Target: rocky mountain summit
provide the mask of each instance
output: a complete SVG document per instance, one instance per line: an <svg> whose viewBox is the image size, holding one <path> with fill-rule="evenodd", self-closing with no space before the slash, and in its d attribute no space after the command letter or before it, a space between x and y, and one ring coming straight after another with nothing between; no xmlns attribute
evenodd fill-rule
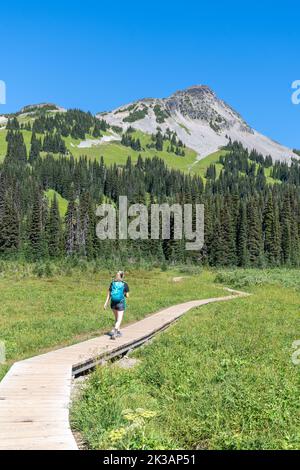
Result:
<svg viewBox="0 0 300 470"><path fill-rule="evenodd" d="M238 113L237 113L224 102L220 100L210 88L206 86L194 86L185 90L174 93L171 97L164 100L167 108L170 112L170 114L178 112L180 114L193 120L199 120L207 123L218 132L229 129L237 123L239 124L241 130L251 132L251 129L241 117Z"/></svg>

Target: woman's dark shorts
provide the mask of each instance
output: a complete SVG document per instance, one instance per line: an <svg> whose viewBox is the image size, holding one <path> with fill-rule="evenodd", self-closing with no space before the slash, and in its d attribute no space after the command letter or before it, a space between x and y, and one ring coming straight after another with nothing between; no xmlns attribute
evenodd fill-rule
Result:
<svg viewBox="0 0 300 470"><path fill-rule="evenodd" d="M111 309L119 311L124 311L125 309L125 301L122 301L118 303L111 302Z"/></svg>

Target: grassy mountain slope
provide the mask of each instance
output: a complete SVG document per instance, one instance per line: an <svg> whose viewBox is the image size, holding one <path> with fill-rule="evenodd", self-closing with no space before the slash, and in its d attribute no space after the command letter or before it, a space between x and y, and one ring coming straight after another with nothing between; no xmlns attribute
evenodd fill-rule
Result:
<svg viewBox="0 0 300 470"><path fill-rule="evenodd" d="M75 140L69 137L65 139L69 151L77 158L84 155L91 159L99 159L103 155L104 161L107 165L114 164L123 165L126 163L128 156L131 156L133 162L137 161L139 154L144 158L157 156L163 159L170 168L185 171L189 171L190 166L194 164L197 156L196 152L188 148L184 149L186 154L184 158L173 153L168 153L167 148L170 142L165 140L163 152L152 149L146 148L146 145L151 143L151 136L140 131L136 131L131 134L135 138L139 138L142 146L143 150L139 151L133 150L132 148L122 145L120 141L114 141L102 143L89 148L80 148L76 147L80 144L80 140ZM87 139L94 139L91 136L87 136Z"/></svg>
<svg viewBox="0 0 300 470"><path fill-rule="evenodd" d="M116 134L111 128L106 131L101 131L101 137L97 139L90 133L85 134L85 140L79 139L69 136L64 138L69 155L72 154L76 159L85 156L91 160L103 158L106 165L124 165L130 155L133 162L136 162L140 154L144 158L150 158L157 156L165 161L170 168L199 175L205 179L206 171L208 167L212 164L216 165L217 176L224 167L219 161L220 156L225 154L226 150L219 150L200 160L197 159L197 153L193 150L187 147L184 148L185 156L179 156L174 152L166 151L170 145L170 140L164 140L163 145L163 150L159 151L154 148L149 148L152 142L151 135L140 130L135 129L130 135L135 139L139 139L141 144L141 150L138 151L122 144L120 140L121 136ZM0 130L0 164L6 155L7 144L6 139L7 131L3 126ZM32 125L37 114L21 114L16 117L20 124L30 123ZM22 129L22 131L28 154L30 150L31 131ZM274 180L270 177L271 168L267 168L265 172L267 179L270 184L274 184ZM92 146L86 147L88 139L95 142ZM100 142L104 136L113 140ZM49 116L53 115L53 112L47 110L46 114ZM43 134L37 134L37 137L43 138ZM42 151L41 156L46 155Z"/></svg>
<svg viewBox="0 0 300 470"><path fill-rule="evenodd" d="M73 138L71 136L63 137L69 152L76 158L84 156L90 159L100 159L102 155L107 165L114 164L124 165L129 155L133 162L137 161L139 154L144 158L157 156L165 160L166 164L171 168L183 171L195 171L192 167L196 160L197 156L196 152L186 147L184 157L176 155L173 151L172 153L167 152L167 148L170 142L165 140L163 151L158 151L152 148L146 148L146 145L151 143L151 136L140 131L132 132L133 138L139 138L142 146L142 151L137 151L124 145L118 140L114 140L83 148L78 147L82 140ZM4 159L7 147L6 136L8 132L4 129L0 129L0 163ZM28 153L30 149L31 132L26 130L22 130ZM86 140L96 140L92 135L86 133ZM112 136L112 132L101 132L102 135ZM36 137L41 137L38 133Z"/></svg>
<svg viewBox="0 0 300 470"><path fill-rule="evenodd" d="M60 216L63 217L66 215L68 205L68 201L64 198L56 191L52 189L47 189L49 190L45 191L45 195L50 203L53 201L54 197L55 196L56 196L60 213Z"/></svg>

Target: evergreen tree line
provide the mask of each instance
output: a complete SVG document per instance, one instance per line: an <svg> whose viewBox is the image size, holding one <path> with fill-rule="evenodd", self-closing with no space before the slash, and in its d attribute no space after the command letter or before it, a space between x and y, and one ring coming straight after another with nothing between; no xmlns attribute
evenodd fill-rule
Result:
<svg viewBox="0 0 300 470"><path fill-rule="evenodd" d="M42 107L37 113L32 125L30 121L22 125L22 128L37 134L58 134L64 137L70 136L75 139L85 139L86 134L91 134L96 138L101 136L101 131L106 131L109 126L103 119L100 120L91 114L77 109L72 109L62 113L57 113L47 114ZM8 119L6 128L9 130L20 130L20 124L15 116L12 118Z"/></svg>
<svg viewBox="0 0 300 470"><path fill-rule="evenodd" d="M122 134L121 143L123 145L131 148L136 151L141 151L142 149L141 145L140 140L139 138L134 138L128 130L126 132Z"/></svg>
<svg viewBox="0 0 300 470"><path fill-rule="evenodd" d="M243 147L242 143L237 141L232 142L231 138L226 137L229 139L227 146L223 148L229 151L234 153L233 154L238 156L241 160L248 159L259 164L265 168L270 168L273 164L272 157L269 155L265 157L261 154L260 154L254 149L249 152L249 150ZM223 163L224 156L220 156L220 163Z"/></svg>
<svg viewBox="0 0 300 470"><path fill-rule="evenodd" d="M212 169L207 173L206 185L200 176L187 174L168 168L162 159L156 158L143 160L140 156L134 165L129 157L125 166L106 166L102 158L98 161L91 161L84 157L76 160L71 156L67 158L62 155L56 158L50 153L44 158L37 156L30 162L25 158L24 145L17 130L11 130L16 138L8 141L7 155L0 167L0 250L2 254L21 254L31 259L79 255L91 258L96 257L134 259L140 258L163 262L192 262L220 266L300 266L300 185L293 180L296 163L284 169L287 176L280 183L268 184L264 172L266 167L250 160L248 151L238 145L231 146L223 162L224 167L218 176ZM185 240L118 240L100 241L96 235L96 206L102 202L111 202L117 206L119 195L127 195L130 203L146 203L150 214L151 203L203 203L205 207L205 245L200 252L185 251ZM55 195L49 204L45 191L52 189L68 200L68 210L63 218L60 213L58 201ZM273 168L280 168L281 164L275 164ZM174 231L174 220L170 230Z"/></svg>
<svg viewBox="0 0 300 470"><path fill-rule="evenodd" d="M300 185L300 164L299 160L293 159L290 165L286 163L282 162L275 162L271 170L271 176L275 179L277 179L283 182L292 184L298 186Z"/></svg>
<svg viewBox="0 0 300 470"><path fill-rule="evenodd" d="M31 165L39 156L41 151L55 153L66 154L67 150L65 142L59 133L50 134L46 134L43 139L36 136L35 132L32 133L30 150L28 156L23 134L20 130L13 130L9 129L6 136L7 146L6 158L11 161L19 162L21 159L24 163L28 161Z"/></svg>
<svg viewBox="0 0 300 470"><path fill-rule="evenodd" d="M164 146L164 141L168 141L169 143L167 147L167 153L174 153L179 156L185 156L184 145L182 141L177 137L176 132L171 131L168 127L164 135L161 130L159 126L156 133L151 135L151 143L146 145L149 148L154 148L159 151L162 151Z"/></svg>

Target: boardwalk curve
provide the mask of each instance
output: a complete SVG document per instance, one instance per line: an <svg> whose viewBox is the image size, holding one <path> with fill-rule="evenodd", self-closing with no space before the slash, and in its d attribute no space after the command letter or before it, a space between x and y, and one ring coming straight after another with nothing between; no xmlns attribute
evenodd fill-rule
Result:
<svg viewBox="0 0 300 470"><path fill-rule="evenodd" d="M191 301L166 308L139 321L123 328L123 337L113 342L105 335L17 362L13 365L0 384L0 450L74 450L78 448L69 424L69 411L72 377L86 370L90 369L105 358L110 358L124 353L140 345L167 327L190 309L213 302L229 300L249 294L228 289L230 295L214 298Z"/></svg>

